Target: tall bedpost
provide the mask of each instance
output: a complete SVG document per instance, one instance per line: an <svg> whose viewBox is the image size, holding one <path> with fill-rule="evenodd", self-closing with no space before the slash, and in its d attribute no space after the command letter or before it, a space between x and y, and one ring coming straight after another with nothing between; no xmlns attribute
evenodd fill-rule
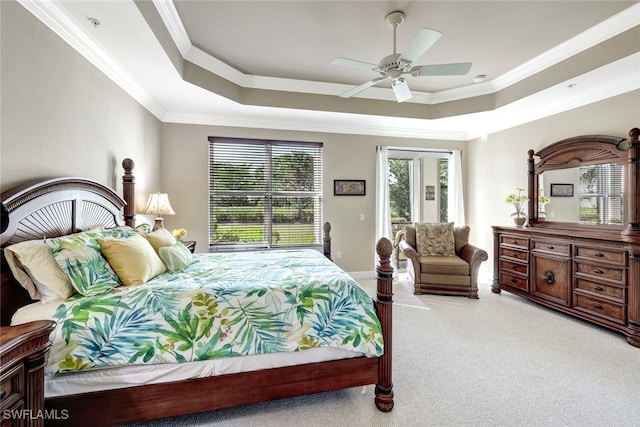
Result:
<svg viewBox="0 0 640 427"><path fill-rule="evenodd" d="M325 222L323 228L324 233L323 240L323 252L324 256L328 258L330 260L332 260L331 253L331 238L330 236L331 226L329 222Z"/></svg>
<svg viewBox="0 0 640 427"><path fill-rule="evenodd" d="M124 175L122 176L123 190L123 197L127 204L124 208L124 217L125 225L132 227L135 227L135 178L132 171L135 166L133 160L129 158L125 158L122 162L122 166L124 170Z"/></svg>
<svg viewBox="0 0 640 427"><path fill-rule="evenodd" d="M376 251L379 257L378 264L376 268L377 286L376 292L377 298L375 303L376 311L381 323L383 333L384 347L384 355L379 358L378 367L378 382L375 388L375 402L376 406L380 411L387 412L392 411L394 404L394 398L392 378L392 317L393 295L392 289L393 269L390 262L390 258L393 249L391 241L386 238L381 238L376 245Z"/></svg>

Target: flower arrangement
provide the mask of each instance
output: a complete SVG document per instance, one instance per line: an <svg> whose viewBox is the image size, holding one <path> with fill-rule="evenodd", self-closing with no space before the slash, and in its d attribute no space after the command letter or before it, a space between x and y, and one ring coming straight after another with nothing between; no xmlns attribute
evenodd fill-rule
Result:
<svg viewBox="0 0 640 427"><path fill-rule="evenodd" d="M538 199L538 213L539 219L545 219L546 217L546 213L544 209L545 205L549 203L550 203L550 199L544 195L544 189L540 188Z"/></svg>
<svg viewBox="0 0 640 427"><path fill-rule="evenodd" d="M183 228L178 228L180 229L175 229L171 232L175 239L182 242L186 237L187 235L187 230Z"/></svg>
<svg viewBox="0 0 640 427"><path fill-rule="evenodd" d="M524 211L524 204L529 200L528 196L521 194L524 192L524 188L516 188L517 194L512 193L507 195L505 199L505 203L511 203L514 207L516 211L511 214L512 217L519 218L526 218Z"/></svg>

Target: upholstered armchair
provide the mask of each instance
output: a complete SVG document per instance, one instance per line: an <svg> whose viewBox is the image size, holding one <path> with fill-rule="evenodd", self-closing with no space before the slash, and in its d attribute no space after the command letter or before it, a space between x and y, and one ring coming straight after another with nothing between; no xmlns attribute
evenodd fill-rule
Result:
<svg viewBox="0 0 640 427"><path fill-rule="evenodd" d="M453 227L453 223L445 224L417 224L405 226L405 238L398 245L408 259L407 268L409 279L414 288L414 294L426 293L448 295L463 295L474 299L478 298L477 280L479 268L482 262L488 259L487 252L468 243L470 230L469 226Z"/></svg>

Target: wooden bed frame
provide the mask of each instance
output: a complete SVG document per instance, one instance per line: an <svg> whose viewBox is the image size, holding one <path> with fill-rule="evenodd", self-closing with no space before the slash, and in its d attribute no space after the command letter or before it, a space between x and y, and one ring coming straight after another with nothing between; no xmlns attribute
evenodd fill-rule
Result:
<svg viewBox="0 0 640 427"><path fill-rule="evenodd" d="M180 415L365 385L375 384L375 405L381 412L391 411L394 405L392 378L392 269L390 262L392 243L383 237L376 245L379 262L376 269L377 283L377 296L373 302L383 330L384 355L378 358L362 357L180 381L136 386L119 389L70 395L45 399L46 411L68 412L69 419L59 421L65 425L108 425ZM135 179L132 173L134 162L127 158L123 162L123 199L115 192L99 183L82 178L57 178L32 182L1 194L2 223L0 246L4 247L17 242L64 235L101 225L112 227L124 224L134 227L135 221L134 204ZM33 302L26 291L14 279L2 253L1 285L1 325L8 325L14 312L20 307ZM326 224L324 230L324 253L330 258L330 226Z"/></svg>

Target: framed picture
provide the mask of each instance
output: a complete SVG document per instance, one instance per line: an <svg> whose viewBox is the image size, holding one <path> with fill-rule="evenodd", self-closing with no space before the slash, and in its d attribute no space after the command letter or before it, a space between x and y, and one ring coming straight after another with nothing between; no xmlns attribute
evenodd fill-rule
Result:
<svg viewBox="0 0 640 427"><path fill-rule="evenodd" d="M364 196L365 194L366 184L365 180L334 180L334 195L339 196L347 196L351 195L360 196Z"/></svg>
<svg viewBox="0 0 640 427"><path fill-rule="evenodd" d="M550 186L550 197L573 197L574 193L574 184L555 184L551 183Z"/></svg>
<svg viewBox="0 0 640 427"><path fill-rule="evenodd" d="M428 185L430 186L425 186L425 199L426 201L430 201L435 200L435 186L434 186Z"/></svg>

